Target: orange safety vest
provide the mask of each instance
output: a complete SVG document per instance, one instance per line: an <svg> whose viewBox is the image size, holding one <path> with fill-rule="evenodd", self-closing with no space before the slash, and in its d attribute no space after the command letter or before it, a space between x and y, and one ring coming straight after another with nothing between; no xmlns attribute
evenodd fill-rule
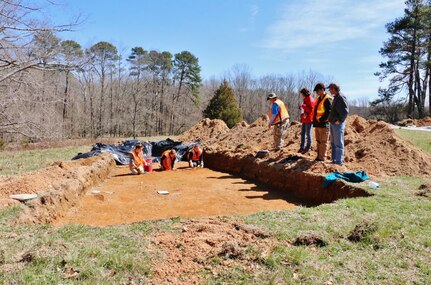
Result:
<svg viewBox="0 0 431 285"><path fill-rule="evenodd" d="M136 151L136 149L134 149L130 152L133 158L133 161L130 162L131 167L132 166L134 161L134 163L137 167L145 165L144 164L144 160L142 156L142 151Z"/></svg>
<svg viewBox="0 0 431 285"><path fill-rule="evenodd" d="M325 111L324 103L328 100L332 101L332 97L329 94L325 93L324 97L319 103L319 98L316 99L314 109L315 107L316 113L316 119L318 122L323 115L324 115Z"/></svg>
<svg viewBox="0 0 431 285"><path fill-rule="evenodd" d="M279 109L279 113L276 116L273 123L272 124L274 125L282 122L290 118L289 117L288 111L285 105L280 99L276 99L276 101L272 104L277 104ZM270 111L270 116L269 118L271 119L273 114L272 113L272 105Z"/></svg>
<svg viewBox="0 0 431 285"><path fill-rule="evenodd" d="M161 158L162 166L163 166L165 170L170 170L172 169L172 165L174 158L175 160L175 155L173 158L172 151L173 150L167 150L163 152Z"/></svg>
<svg viewBox="0 0 431 285"><path fill-rule="evenodd" d="M197 148L193 148L189 151L192 155L192 156L191 160L195 161L199 160L202 154L202 149L198 147Z"/></svg>

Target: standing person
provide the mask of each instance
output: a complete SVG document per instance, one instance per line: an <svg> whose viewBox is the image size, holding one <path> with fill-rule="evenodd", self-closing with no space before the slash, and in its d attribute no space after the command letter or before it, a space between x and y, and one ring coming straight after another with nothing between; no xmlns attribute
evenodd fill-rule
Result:
<svg viewBox="0 0 431 285"><path fill-rule="evenodd" d="M328 138L329 136L329 124L328 120L329 114L331 110L332 97L325 92L325 87L323 83L317 83L313 91L317 93L317 97L315 103L313 114L313 126L315 130L315 134L317 145L317 154L316 161L324 161L326 156Z"/></svg>
<svg viewBox="0 0 431 285"><path fill-rule="evenodd" d="M198 166L202 168L204 167L203 156L203 149L197 144L196 144L189 150L187 154L187 158L189 162L189 167L193 168L194 167L198 167Z"/></svg>
<svg viewBox="0 0 431 285"><path fill-rule="evenodd" d="M274 127L273 135L275 147L276 150L280 150L284 145L284 139L287 133L289 122L289 116L288 111L284 103L279 99L277 97L275 93L271 93L267 96L267 100L270 100L271 104L270 115L270 120L268 126L268 128Z"/></svg>
<svg viewBox="0 0 431 285"><path fill-rule="evenodd" d="M332 154L331 156L333 164L343 165L344 161L344 139L345 121L349 112L349 108L348 106L346 97L340 93L340 86L336 83L331 83L328 88L330 92L334 97L330 114L328 119L330 123L330 138L332 150Z"/></svg>
<svg viewBox="0 0 431 285"><path fill-rule="evenodd" d="M130 152L131 156L129 167L133 175L134 174L141 174L145 173L144 170L144 166L146 166L146 161L143 159L142 144L143 143L137 142L134 149Z"/></svg>
<svg viewBox="0 0 431 285"><path fill-rule="evenodd" d="M312 134L312 128L313 118L314 100L309 89L305 88L300 89L300 93L303 99L303 103L300 105L301 115L301 121L302 125L301 130L301 143L300 147L299 152L304 154L311 150Z"/></svg>
<svg viewBox="0 0 431 285"><path fill-rule="evenodd" d="M173 149L169 150L167 150L162 153L160 162L161 164L162 170L174 170L174 166L177 155L176 151Z"/></svg>

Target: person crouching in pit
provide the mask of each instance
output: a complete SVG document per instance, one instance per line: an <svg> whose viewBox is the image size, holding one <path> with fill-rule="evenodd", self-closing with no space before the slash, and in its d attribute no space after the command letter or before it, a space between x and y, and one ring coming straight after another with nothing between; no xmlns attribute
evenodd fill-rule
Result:
<svg viewBox="0 0 431 285"><path fill-rule="evenodd" d="M187 158L189 162L189 167L193 168L194 167L199 167L203 168L204 167L203 156L203 150L200 146L196 144L189 150L187 154Z"/></svg>
<svg viewBox="0 0 431 285"><path fill-rule="evenodd" d="M173 149L169 150L167 150L162 153L161 158L161 162L160 160L162 170L167 170L165 171L174 170L174 166L177 155L176 151Z"/></svg>
<svg viewBox="0 0 431 285"><path fill-rule="evenodd" d="M130 171L131 169L132 174L141 174L145 173L144 168L145 165L146 167L146 163L143 158L142 145L140 142L137 142L135 148L130 152L131 156L131 160L129 165Z"/></svg>

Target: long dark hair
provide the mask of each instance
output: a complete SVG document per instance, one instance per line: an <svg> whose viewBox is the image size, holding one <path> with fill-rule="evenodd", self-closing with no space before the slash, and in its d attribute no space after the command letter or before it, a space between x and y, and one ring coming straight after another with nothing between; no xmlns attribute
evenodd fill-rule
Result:
<svg viewBox="0 0 431 285"><path fill-rule="evenodd" d="M310 90L306 88L302 88L300 91L300 93L306 96L310 96L311 94Z"/></svg>

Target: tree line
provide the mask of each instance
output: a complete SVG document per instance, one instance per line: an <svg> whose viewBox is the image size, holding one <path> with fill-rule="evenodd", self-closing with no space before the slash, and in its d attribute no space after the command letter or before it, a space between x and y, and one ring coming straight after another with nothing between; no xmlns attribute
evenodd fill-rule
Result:
<svg viewBox="0 0 431 285"><path fill-rule="evenodd" d="M299 119L299 106L301 99L297 91L306 86L311 90L317 82L330 82L333 78L311 70L298 73L272 74L255 77L250 67L244 64L235 65L218 78L214 77L205 80L201 79L201 68L198 57L189 51L172 52L168 51L148 50L139 46L120 51L113 43L102 41L84 48L76 41L61 38L61 32L72 30L79 20L67 25L54 26L39 20L41 11L39 7L31 6L20 0L0 1L0 138L4 141L77 138L86 137L129 137L179 134L192 126L204 116L219 112L207 108L212 98L229 91L229 104L237 105L239 109L232 114L236 119L229 122L230 126L241 118L250 123L270 110L265 96L270 92L275 92L286 104L293 121ZM369 115L369 106L366 98L355 101L352 109L364 116Z"/></svg>
<svg viewBox="0 0 431 285"><path fill-rule="evenodd" d="M409 0L405 2L404 15L387 24L386 28L389 35L389 39L385 41L379 53L386 59L380 65L381 71L375 74L382 80L387 79L389 83L387 87L379 89L379 98L371 102L371 106L374 108L373 114L377 116L382 116L386 119L393 122L403 118L404 114L410 118L421 118L427 115L431 115L431 1L417 0ZM428 112L426 112L426 101L428 95Z"/></svg>

